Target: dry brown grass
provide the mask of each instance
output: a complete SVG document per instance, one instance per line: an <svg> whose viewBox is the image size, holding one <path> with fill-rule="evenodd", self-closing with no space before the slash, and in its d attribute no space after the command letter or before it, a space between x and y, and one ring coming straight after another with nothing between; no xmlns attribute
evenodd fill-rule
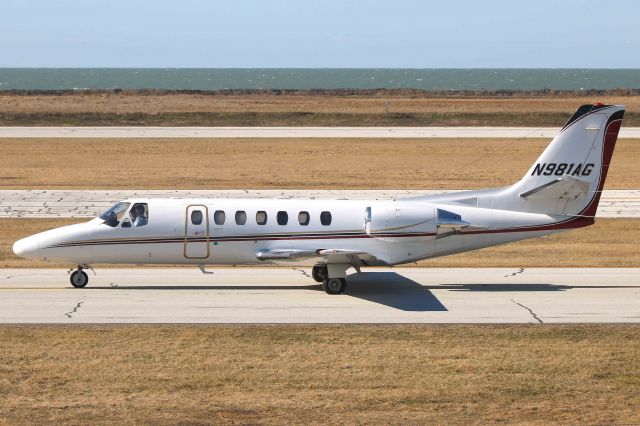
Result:
<svg viewBox="0 0 640 426"><path fill-rule="evenodd" d="M371 139L300 139L30 139L0 139L0 188L131 189L253 189L287 188L294 189L373 189L396 188L421 189L459 189L501 186L517 181L550 142L542 139ZM640 140L620 139L618 143L606 185L606 189L636 189L640 184Z"/></svg>
<svg viewBox="0 0 640 426"><path fill-rule="evenodd" d="M129 113L232 112L276 112L280 113L297 112L332 113L385 113L387 100L390 113L455 113L462 112L495 113L507 112L520 113L538 112L571 114L579 105L596 101L611 104L625 104L629 111L640 111L640 96L609 96L597 99L586 97L554 97L464 98L420 98L405 96L356 96L252 94L248 95L219 95L179 94L157 95L122 94L81 94L16 96L8 94L0 94L0 113L16 112L25 113L72 113L95 112L124 114Z"/></svg>
<svg viewBox="0 0 640 426"><path fill-rule="evenodd" d="M57 326L0 326L0 423L25 424L61 423L150 424L307 424L311 423L436 424L505 423L636 424L640 422L640 374L637 361L640 357L640 327L619 325L517 326L344 326Z"/></svg>
<svg viewBox="0 0 640 426"><path fill-rule="evenodd" d="M640 239L640 219L600 219L594 226L546 237L535 239L419 262L415 265L426 267L640 267L640 251L637 246ZM20 238L48 229L82 221L77 219L0 219L0 268L27 267L49 267L54 266L67 267L71 265L55 265L18 258L11 251L12 243Z"/></svg>
<svg viewBox="0 0 640 426"><path fill-rule="evenodd" d="M230 95L169 94L164 95L116 94L70 94L54 96L35 95L19 96L0 93L0 125L252 125L303 125L355 125L379 126L398 125L410 126L447 125L561 126L579 105L596 101L627 105L626 125L640 125L640 96L606 96L597 99L565 96L490 98L426 98L406 96L386 96L276 95L272 94Z"/></svg>

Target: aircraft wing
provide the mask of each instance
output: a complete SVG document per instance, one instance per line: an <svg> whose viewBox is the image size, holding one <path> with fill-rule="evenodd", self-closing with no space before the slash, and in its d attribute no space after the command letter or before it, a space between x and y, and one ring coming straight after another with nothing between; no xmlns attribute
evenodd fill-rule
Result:
<svg viewBox="0 0 640 426"><path fill-rule="evenodd" d="M312 259L316 259L325 263L332 263L351 264L355 266L376 264L380 263L375 256L365 252L353 250L341 249L329 249L307 250L291 248L280 248L276 249L265 249L259 250L256 254L257 259L267 261L290 261Z"/></svg>

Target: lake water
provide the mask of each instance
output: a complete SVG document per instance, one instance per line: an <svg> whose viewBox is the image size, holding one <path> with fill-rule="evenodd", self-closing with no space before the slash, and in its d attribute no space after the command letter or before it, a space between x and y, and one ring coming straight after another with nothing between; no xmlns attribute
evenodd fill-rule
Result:
<svg viewBox="0 0 640 426"><path fill-rule="evenodd" d="M105 68L74 69L36 68L0 68L0 90L21 89L47 89L51 90L72 89L180 89L203 90L240 89L334 89L344 88L361 89L386 88L404 88L428 90L532 90L543 89L568 90L640 88L640 69L176 69L127 69Z"/></svg>

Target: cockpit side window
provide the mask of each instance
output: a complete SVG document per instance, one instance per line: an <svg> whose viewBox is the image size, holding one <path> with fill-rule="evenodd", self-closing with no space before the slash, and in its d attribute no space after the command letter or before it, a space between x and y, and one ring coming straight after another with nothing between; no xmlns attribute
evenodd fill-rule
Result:
<svg viewBox="0 0 640 426"><path fill-rule="evenodd" d="M105 211L99 215L99 218L103 220L105 224L112 227L116 227L124 217L126 211L131 204L127 202L118 202Z"/></svg>
<svg viewBox="0 0 640 426"><path fill-rule="evenodd" d="M135 203L132 207L129 214L131 221L132 226L135 227L145 226L148 222L148 203Z"/></svg>

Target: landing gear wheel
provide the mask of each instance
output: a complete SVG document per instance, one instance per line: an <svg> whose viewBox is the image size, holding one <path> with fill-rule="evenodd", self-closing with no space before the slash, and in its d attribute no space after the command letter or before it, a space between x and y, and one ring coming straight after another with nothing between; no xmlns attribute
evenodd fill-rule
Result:
<svg viewBox="0 0 640 426"><path fill-rule="evenodd" d="M322 283L327 275L327 266L317 265L312 268L312 275L313 279L317 282Z"/></svg>
<svg viewBox="0 0 640 426"><path fill-rule="evenodd" d="M332 295L342 294L346 289L346 279L342 278L331 278L323 281L323 287L326 293Z"/></svg>
<svg viewBox="0 0 640 426"><path fill-rule="evenodd" d="M89 279L88 280L88 276L84 271L80 270L77 270L72 273L70 277L70 281L73 287L77 288L81 288L85 287L88 283Z"/></svg>

